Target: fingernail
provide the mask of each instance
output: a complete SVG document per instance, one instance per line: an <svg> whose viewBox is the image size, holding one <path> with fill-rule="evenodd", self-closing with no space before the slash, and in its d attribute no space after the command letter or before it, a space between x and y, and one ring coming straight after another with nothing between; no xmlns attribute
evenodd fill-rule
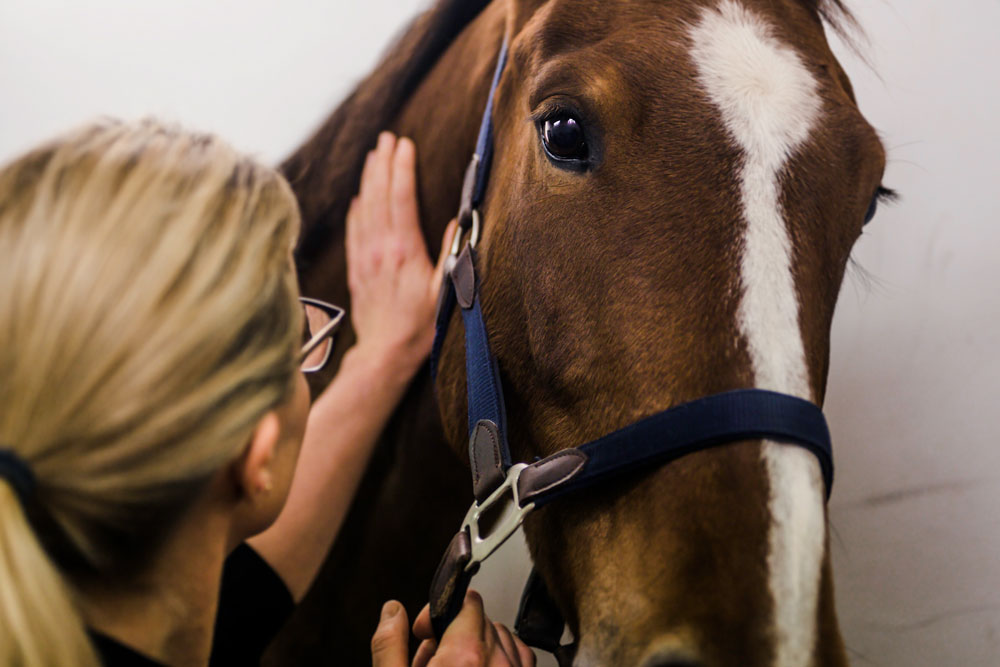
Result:
<svg viewBox="0 0 1000 667"><path fill-rule="evenodd" d="M381 621L385 621L394 617L399 613L401 606L397 601L388 601L383 606L381 613Z"/></svg>

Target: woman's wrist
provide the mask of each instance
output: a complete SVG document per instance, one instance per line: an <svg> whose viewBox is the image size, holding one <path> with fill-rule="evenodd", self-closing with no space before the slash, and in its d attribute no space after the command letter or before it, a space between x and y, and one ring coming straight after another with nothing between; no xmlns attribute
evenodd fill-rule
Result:
<svg viewBox="0 0 1000 667"><path fill-rule="evenodd" d="M361 342L351 347L345 354L342 364L342 369L347 370L363 378L370 379L387 388L405 388L422 365L426 355L417 355L404 347L396 348L388 346L368 345Z"/></svg>

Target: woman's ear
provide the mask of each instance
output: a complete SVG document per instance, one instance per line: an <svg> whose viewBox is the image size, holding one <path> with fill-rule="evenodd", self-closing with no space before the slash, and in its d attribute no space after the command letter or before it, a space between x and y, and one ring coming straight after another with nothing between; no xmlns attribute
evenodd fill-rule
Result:
<svg viewBox="0 0 1000 667"><path fill-rule="evenodd" d="M234 464L235 479L241 497L252 499L264 494L269 494L274 484L274 464L276 452L281 436L281 423L276 411L269 411L259 421L242 456Z"/></svg>

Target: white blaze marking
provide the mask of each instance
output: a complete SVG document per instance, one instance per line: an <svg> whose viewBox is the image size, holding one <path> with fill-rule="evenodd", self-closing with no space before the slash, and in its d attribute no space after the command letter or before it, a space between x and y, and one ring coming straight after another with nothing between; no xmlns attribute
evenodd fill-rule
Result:
<svg viewBox="0 0 1000 667"><path fill-rule="evenodd" d="M741 266L742 296L737 322L748 344L757 387L812 398L798 318L798 301L791 267L792 249L780 201L779 179L790 157L805 143L822 110L815 80L794 51L777 40L766 22L733 0L722 0L716 9L706 9L691 31L692 53L700 83L719 110L728 132L743 151L743 165L739 174L743 212L747 226ZM825 534L822 478L815 456L800 447L764 442L762 455L769 475L772 524L769 537L769 584L774 599L775 665L779 667L801 667L810 663L815 644L819 581Z"/></svg>

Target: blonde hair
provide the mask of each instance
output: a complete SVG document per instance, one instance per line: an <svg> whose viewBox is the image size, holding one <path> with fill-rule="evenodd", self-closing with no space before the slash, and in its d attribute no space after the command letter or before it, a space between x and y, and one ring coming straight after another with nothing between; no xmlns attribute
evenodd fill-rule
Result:
<svg viewBox="0 0 1000 667"><path fill-rule="evenodd" d="M300 221L291 188L276 171L241 155L213 136L188 133L153 122L99 121L33 151L0 170L0 444L24 460L36 476L37 488L23 507L11 487L0 478L0 665L98 664L73 599L74 576L111 576L137 569L214 472L237 457L263 414L289 400L296 368L302 315L290 252Z"/></svg>

